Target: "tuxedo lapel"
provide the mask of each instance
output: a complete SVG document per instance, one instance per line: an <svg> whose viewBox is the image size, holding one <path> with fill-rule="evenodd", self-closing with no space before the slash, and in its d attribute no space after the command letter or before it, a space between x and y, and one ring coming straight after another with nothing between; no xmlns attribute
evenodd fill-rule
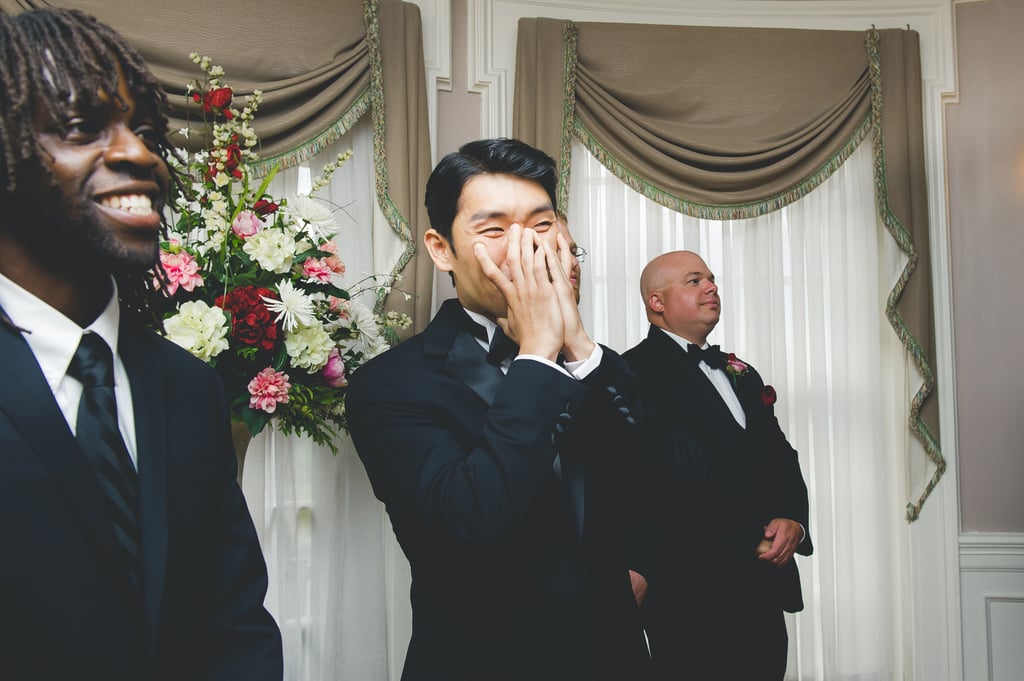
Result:
<svg viewBox="0 0 1024 681"><path fill-rule="evenodd" d="M504 375L500 368L489 363L486 358L486 352L473 335L466 331L457 316L466 316L456 300L446 300L426 331L425 351L430 354L442 356L442 371L462 382L483 400L488 405L492 403Z"/></svg>
<svg viewBox="0 0 1024 681"><path fill-rule="evenodd" d="M663 363L668 395L672 401L687 403L693 410L694 418L702 421L707 420L717 424L730 423L738 427L735 418L715 386L708 377L692 359L688 357L685 350L675 341L657 327L651 326L648 337L656 362Z"/></svg>
<svg viewBox="0 0 1024 681"><path fill-rule="evenodd" d="M166 393L168 388L164 375L155 362L157 348L153 347L154 339L144 332L122 325L118 351L129 377L134 415L138 458L143 575L148 642L154 652L167 560L168 527L167 506L167 422L170 406Z"/></svg>

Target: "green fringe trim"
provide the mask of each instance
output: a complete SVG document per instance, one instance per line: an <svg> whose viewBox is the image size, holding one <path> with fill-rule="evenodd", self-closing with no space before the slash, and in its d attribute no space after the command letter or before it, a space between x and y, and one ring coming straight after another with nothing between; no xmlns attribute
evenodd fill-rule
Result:
<svg viewBox="0 0 1024 681"><path fill-rule="evenodd" d="M873 27L867 33L865 42L867 47L871 87L873 130L873 158L876 204L886 228L908 258L908 262L888 297L885 310L887 318L914 362L923 379L922 385L911 400L910 419L910 428L923 445L929 459L934 463L936 470L917 500L908 502L906 506L906 517L909 523L918 518L925 501L937 485L946 469L946 462L941 453L940 444L920 415L923 404L935 389L936 381L931 367L920 345L897 311L896 306L917 266L919 258L910 234L890 209L888 200L882 119L883 106L882 79L878 49L879 34Z"/></svg>
<svg viewBox="0 0 1024 681"><path fill-rule="evenodd" d="M574 22L568 21L563 30L563 40L565 47L562 108L562 120L558 167L559 173L557 202L563 213L568 205L571 176L571 156L573 124L575 117L575 99L577 80L578 48L578 27Z"/></svg>
<svg viewBox="0 0 1024 681"><path fill-rule="evenodd" d="M370 89L369 96L373 130L373 156L375 175L375 191L378 204L382 212L392 229L405 244L405 249L389 275L389 284L393 284L406 266L412 259L416 251L413 233L408 221L394 203L389 192L385 138L385 107L383 87L382 61L377 11L379 6L378 0L364 0L364 20L370 57ZM383 288L379 288L377 294L373 312L380 314L384 308L387 294Z"/></svg>
<svg viewBox="0 0 1024 681"><path fill-rule="evenodd" d="M281 169L293 167L311 159L319 154L328 146L350 131L355 124L370 108L369 92L365 91L359 95L354 103L333 123L326 129L311 139L299 145L288 151L270 157L262 158L251 166L253 177L264 177L272 171L278 164Z"/></svg>
<svg viewBox="0 0 1024 681"><path fill-rule="evenodd" d="M696 218L721 221L750 219L776 211L804 197L823 183L844 163L872 129L871 117L866 115L847 143L817 170L803 181L786 191L760 201L738 204L715 205L690 201L665 191L628 169L604 147L576 116L574 120L573 134L598 161L630 188L657 203L670 209Z"/></svg>

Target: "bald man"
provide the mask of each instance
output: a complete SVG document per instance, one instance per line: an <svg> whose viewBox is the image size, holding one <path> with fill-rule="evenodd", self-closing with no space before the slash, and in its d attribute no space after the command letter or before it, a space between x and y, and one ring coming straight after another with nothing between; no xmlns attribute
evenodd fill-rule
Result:
<svg viewBox="0 0 1024 681"><path fill-rule="evenodd" d="M658 464L650 484L660 520L662 541L647 598L647 629L658 679L783 679L789 643L782 611L797 612L804 606L793 553L809 555L813 548L807 529L808 497L795 450L789 445L774 414L775 393L752 366L707 344L707 338L720 319L721 303L714 276L699 254L678 250L654 258L642 272L641 289L650 326L648 337L624 355L643 387L648 401L649 424L656 426L651 445Z"/></svg>

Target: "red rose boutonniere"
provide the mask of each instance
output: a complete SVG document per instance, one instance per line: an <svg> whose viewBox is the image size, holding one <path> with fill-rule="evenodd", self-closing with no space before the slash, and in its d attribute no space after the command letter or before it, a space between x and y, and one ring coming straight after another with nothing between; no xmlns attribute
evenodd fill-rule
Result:
<svg viewBox="0 0 1024 681"><path fill-rule="evenodd" d="M763 386L761 395L763 403L767 407L771 407L777 400L777 394L773 386L767 384Z"/></svg>
<svg viewBox="0 0 1024 681"><path fill-rule="evenodd" d="M729 375L732 380L735 386L738 379L749 372L750 367L746 364L738 359L734 353L727 353L726 357L724 370Z"/></svg>

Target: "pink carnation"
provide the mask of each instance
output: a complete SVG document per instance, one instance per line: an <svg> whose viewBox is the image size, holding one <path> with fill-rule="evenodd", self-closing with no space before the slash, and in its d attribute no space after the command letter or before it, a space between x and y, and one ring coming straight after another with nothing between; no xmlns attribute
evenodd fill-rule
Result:
<svg viewBox="0 0 1024 681"><path fill-rule="evenodd" d="M303 265L303 274L305 278L313 283L330 283L332 272L331 267L327 264L323 258L313 258L311 257L306 259Z"/></svg>
<svg viewBox="0 0 1024 681"><path fill-rule="evenodd" d="M231 228L234 233L241 239L245 239L255 235L262 229L263 225L259 217L252 211L245 210L240 212L232 223Z"/></svg>
<svg viewBox="0 0 1024 681"><path fill-rule="evenodd" d="M337 244L332 241L326 241L318 246L319 249L334 254L324 259L325 262L332 272L339 274L344 274L346 269L345 266L337 256Z"/></svg>
<svg viewBox="0 0 1024 681"><path fill-rule="evenodd" d="M288 382L288 375L282 372L276 372L270 367L266 367L248 383L248 390L251 395L249 405L251 409L259 409L272 414L279 403L288 403L288 391L292 385Z"/></svg>
<svg viewBox="0 0 1024 681"><path fill-rule="evenodd" d="M330 352L327 362L321 371L321 375L328 386L335 388L345 387L348 383L344 361L338 349L334 347Z"/></svg>
<svg viewBox="0 0 1024 681"><path fill-rule="evenodd" d="M176 253L171 253L161 250L160 255L161 264L167 276L168 282L168 294L173 296L179 287L191 292L198 286L202 286L204 282L202 276L198 274L199 266L194 257L184 250Z"/></svg>

